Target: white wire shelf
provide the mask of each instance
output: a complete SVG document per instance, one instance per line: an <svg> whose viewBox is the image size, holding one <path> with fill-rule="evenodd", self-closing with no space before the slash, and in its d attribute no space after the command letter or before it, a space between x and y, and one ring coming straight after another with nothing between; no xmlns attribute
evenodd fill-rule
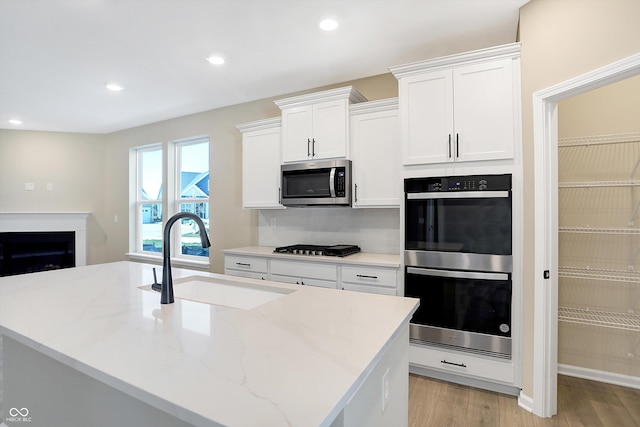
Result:
<svg viewBox="0 0 640 427"><path fill-rule="evenodd" d="M621 235L640 235L640 228L605 228L583 227L558 227L559 232L568 233L596 234Z"/></svg>
<svg viewBox="0 0 640 427"><path fill-rule="evenodd" d="M607 187L631 187L640 186L640 180L633 180L629 180L613 181L594 181L572 182L561 182L558 184L558 188L584 188Z"/></svg>
<svg viewBox="0 0 640 427"><path fill-rule="evenodd" d="M640 142L640 133L626 133L624 134L612 134L591 136L571 137L558 139L558 148L597 145L610 144L629 143Z"/></svg>
<svg viewBox="0 0 640 427"><path fill-rule="evenodd" d="M573 278L589 280L602 280L633 283L640 283L640 272L629 270L589 269L591 268L570 267L562 266L558 268L558 275L562 278Z"/></svg>
<svg viewBox="0 0 640 427"><path fill-rule="evenodd" d="M634 331L640 331L640 315L632 314L607 312L576 308L566 307L558 307L558 320L565 322L604 327Z"/></svg>

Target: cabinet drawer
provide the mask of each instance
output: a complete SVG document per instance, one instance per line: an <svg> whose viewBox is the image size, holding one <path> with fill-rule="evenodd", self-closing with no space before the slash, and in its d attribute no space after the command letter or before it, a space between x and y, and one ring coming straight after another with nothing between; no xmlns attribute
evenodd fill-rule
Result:
<svg viewBox="0 0 640 427"><path fill-rule="evenodd" d="M307 262L271 260L271 274L291 276L301 278L309 278L334 281L333 282L337 281L337 268L335 265L320 263Z"/></svg>
<svg viewBox="0 0 640 427"><path fill-rule="evenodd" d="M251 272L262 273L266 274L268 271L268 262L266 258L250 257L230 255L225 255L224 263L225 265L225 270L237 270Z"/></svg>
<svg viewBox="0 0 640 427"><path fill-rule="evenodd" d="M303 278L298 277L282 275L272 274L269 280L280 282L288 283L292 284L305 285L328 288L332 289L336 289L336 282L334 281L317 279L302 277Z"/></svg>
<svg viewBox="0 0 640 427"><path fill-rule="evenodd" d="M500 361L475 356L464 353L434 349L427 347L411 344L409 350L409 360L410 364L451 374L477 378L511 385L514 381L514 367L511 360Z"/></svg>
<svg viewBox="0 0 640 427"><path fill-rule="evenodd" d="M395 291L397 284L397 269L363 266L342 266L342 281L360 285L373 286L381 286L393 288Z"/></svg>

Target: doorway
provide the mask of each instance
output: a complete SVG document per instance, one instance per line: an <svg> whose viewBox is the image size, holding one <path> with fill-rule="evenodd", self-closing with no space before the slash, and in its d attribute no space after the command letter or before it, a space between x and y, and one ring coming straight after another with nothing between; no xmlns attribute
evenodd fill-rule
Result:
<svg viewBox="0 0 640 427"><path fill-rule="evenodd" d="M640 53L533 94L534 132L534 197L535 229L540 231L536 233L534 257L534 339L533 370L536 374L533 379L533 402L532 409L535 414L542 417L550 417L557 412L557 369L558 333L558 155L558 101L566 99L640 74Z"/></svg>

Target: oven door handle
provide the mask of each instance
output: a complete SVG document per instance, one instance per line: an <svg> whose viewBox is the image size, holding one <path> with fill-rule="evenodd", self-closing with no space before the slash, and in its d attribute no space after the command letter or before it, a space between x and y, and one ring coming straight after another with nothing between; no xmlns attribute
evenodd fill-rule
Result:
<svg viewBox="0 0 640 427"><path fill-rule="evenodd" d="M407 273L427 276L448 277L453 278L470 279L493 280L509 280L509 275L505 273L470 272L466 271L457 271L433 269L412 267L407 267Z"/></svg>
<svg viewBox="0 0 640 427"><path fill-rule="evenodd" d="M437 199L448 199L471 198L507 198L511 196L511 191L467 191L465 192L431 192L411 193L407 193L407 199L412 200Z"/></svg>

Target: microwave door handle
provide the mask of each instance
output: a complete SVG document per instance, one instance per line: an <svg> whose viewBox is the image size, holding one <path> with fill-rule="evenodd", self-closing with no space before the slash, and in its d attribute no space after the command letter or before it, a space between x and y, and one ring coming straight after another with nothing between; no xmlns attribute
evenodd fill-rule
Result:
<svg viewBox="0 0 640 427"><path fill-rule="evenodd" d="M335 178L336 168L334 167L330 169L329 184L330 194L332 198L336 198L335 191Z"/></svg>
<svg viewBox="0 0 640 427"><path fill-rule="evenodd" d="M511 196L511 191L468 191L466 192L431 192L411 193L407 193L407 199L412 200L441 199L479 198L507 198Z"/></svg>
<svg viewBox="0 0 640 427"><path fill-rule="evenodd" d="M443 270L412 267L407 267L407 273L428 276L433 276L454 278L469 279L494 280L508 280L510 275L503 273L495 273L477 272L459 271Z"/></svg>

